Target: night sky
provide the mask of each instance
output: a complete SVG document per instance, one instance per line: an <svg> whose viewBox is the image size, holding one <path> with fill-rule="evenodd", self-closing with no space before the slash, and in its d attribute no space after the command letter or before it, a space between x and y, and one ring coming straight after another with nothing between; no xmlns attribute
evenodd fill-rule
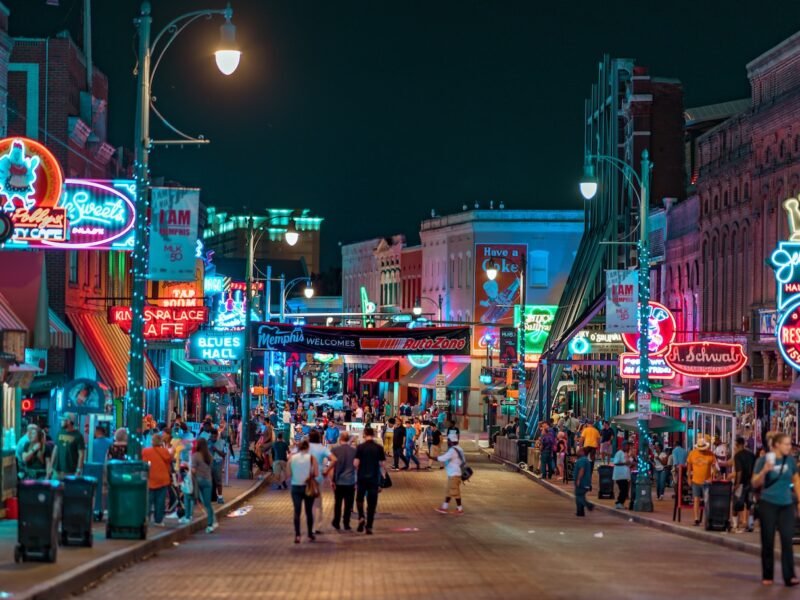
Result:
<svg viewBox="0 0 800 600"><path fill-rule="evenodd" d="M362 0L234 0L234 22L244 55L238 71L227 79L217 71L212 57L221 17L186 29L169 51L154 83L159 108L181 128L213 140L207 148L157 149L150 160L153 174L201 187L205 204L238 207L308 207L323 217L323 267L339 264L338 243L404 232L411 244L417 241L419 222L435 208L440 214L460 210L461 205L503 200L508 208L581 208L576 186L581 167L583 102L597 76L597 63L603 53L634 58L657 76L681 79L688 107L740 98L749 94L744 64L798 30L800 6L796 1L594 1ZM140 3L132 0L93 0L94 61L110 78L110 135L113 145L133 145L135 44L132 22ZM58 8L46 6L46 0L3 0L11 10L12 36L48 36L68 27L79 41L83 0L61 0ZM154 33L181 12L224 4L201 0L153 0ZM154 122L155 138L167 134Z"/></svg>

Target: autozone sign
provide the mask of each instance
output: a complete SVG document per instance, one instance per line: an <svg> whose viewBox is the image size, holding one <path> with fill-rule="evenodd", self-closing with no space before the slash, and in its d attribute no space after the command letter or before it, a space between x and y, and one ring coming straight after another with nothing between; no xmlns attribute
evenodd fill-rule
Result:
<svg viewBox="0 0 800 600"><path fill-rule="evenodd" d="M687 376L705 378L720 378L732 375L743 369L747 362L747 357L741 344L703 341L672 343L667 353L664 357L666 362L674 371Z"/></svg>
<svg viewBox="0 0 800 600"><path fill-rule="evenodd" d="M161 340L186 339L203 324L207 322L208 316L208 310L205 306L197 307L166 307L146 306L144 310L144 338L150 340ZM130 333L132 320L132 311L130 307L124 306L116 306L109 309L108 322L119 325L126 333Z"/></svg>
<svg viewBox="0 0 800 600"><path fill-rule="evenodd" d="M424 353L432 355L469 355L469 344L470 336L468 327L384 328L377 329L304 326L276 323L254 323L252 331L253 348L285 352L350 354L363 355L403 355Z"/></svg>

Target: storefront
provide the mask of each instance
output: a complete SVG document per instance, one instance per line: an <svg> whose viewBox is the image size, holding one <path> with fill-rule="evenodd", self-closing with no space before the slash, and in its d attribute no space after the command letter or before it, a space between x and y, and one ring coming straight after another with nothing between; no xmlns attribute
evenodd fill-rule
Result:
<svg viewBox="0 0 800 600"><path fill-rule="evenodd" d="M359 386L360 398L364 400L377 396L384 401L386 405L393 405L398 393L399 373L399 359L379 359L372 367L359 378L360 388Z"/></svg>

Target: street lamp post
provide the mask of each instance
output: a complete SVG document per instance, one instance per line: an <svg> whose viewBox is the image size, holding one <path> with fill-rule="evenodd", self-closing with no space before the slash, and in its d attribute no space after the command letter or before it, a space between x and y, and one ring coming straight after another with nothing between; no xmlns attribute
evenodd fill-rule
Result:
<svg viewBox="0 0 800 600"><path fill-rule="evenodd" d="M437 305L438 309L438 316L439 326L442 326L442 317L443 297L440 293L438 296L438 302L426 296L419 296L412 311L415 316L420 316L422 313L421 301L426 300ZM438 355L438 373L440 376L443 372L443 358L441 354Z"/></svg>
<svg viewBox="0 0 800 600"><path fill-rule="evenodd" d="M146 1L141 3L140 15L135 21L139 38L137 84L137 94L134 141L135 199L136 223L134 233L131 274L132 278L132 320L130 338L130 357L128 369L128 393L126 405L126 420L130 433L127 453L132 459L141 457L145 369L144 311L147 291L149 188L149 152L154 144L206 144L208 140L186 135L166 121L153 105L152 86L153 78L165 51L183 30L198 19L219 15L225 18L220 46L216 53L217 65L224 74L230 75L238 65L240 53L235 44L235 29L231 22L232 8L191 11L174 19L160 31L151 46L150 37L152 20L150 3ZM180 136L179 140L154 141L150 136L150 114L151 108L167 127ZM164 45L159 51L158 44L166 34ZM151 71L151 60L155 54L155 60Z"/></svg>
<svg viewBox="0 0 800 600"><path fill-rule="evenodd" d="M592 161L607 162L622 172L631 188L637 182L640 188L638 193L640 214L639 221L640 237L638 247L638 293L639 315L638 325L639 335L639 375L637 387L637 405L640 401L645 402L650 395L649 376L649 311L650 289L649 240L648 229L650 184L652 166L647 149L642 152L641 175L630 164L612 156L587 154L584 166L584 176L580 183L581 194L588 200L592 199L597 191L597 182ZM649 469L649 410L639 411L638 430L639 441L637 466L638 470L635 489L634 511L653 512L652 491Z"/></svg>

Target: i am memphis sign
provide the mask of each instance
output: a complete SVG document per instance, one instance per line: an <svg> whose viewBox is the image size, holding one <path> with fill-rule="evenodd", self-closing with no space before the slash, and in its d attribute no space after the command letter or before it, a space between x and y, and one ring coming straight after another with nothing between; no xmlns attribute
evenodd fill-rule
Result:
<svg viewBox="0 0 800 600"><path fill-rule="evenodd" d="M397 356L422 353L437 355L469 355L470 327L404 328L382 328L376 329L305 326L276 323L254 323L251 330L253 349L286 352L309 353L334 353L339 354Z"/></svg>

